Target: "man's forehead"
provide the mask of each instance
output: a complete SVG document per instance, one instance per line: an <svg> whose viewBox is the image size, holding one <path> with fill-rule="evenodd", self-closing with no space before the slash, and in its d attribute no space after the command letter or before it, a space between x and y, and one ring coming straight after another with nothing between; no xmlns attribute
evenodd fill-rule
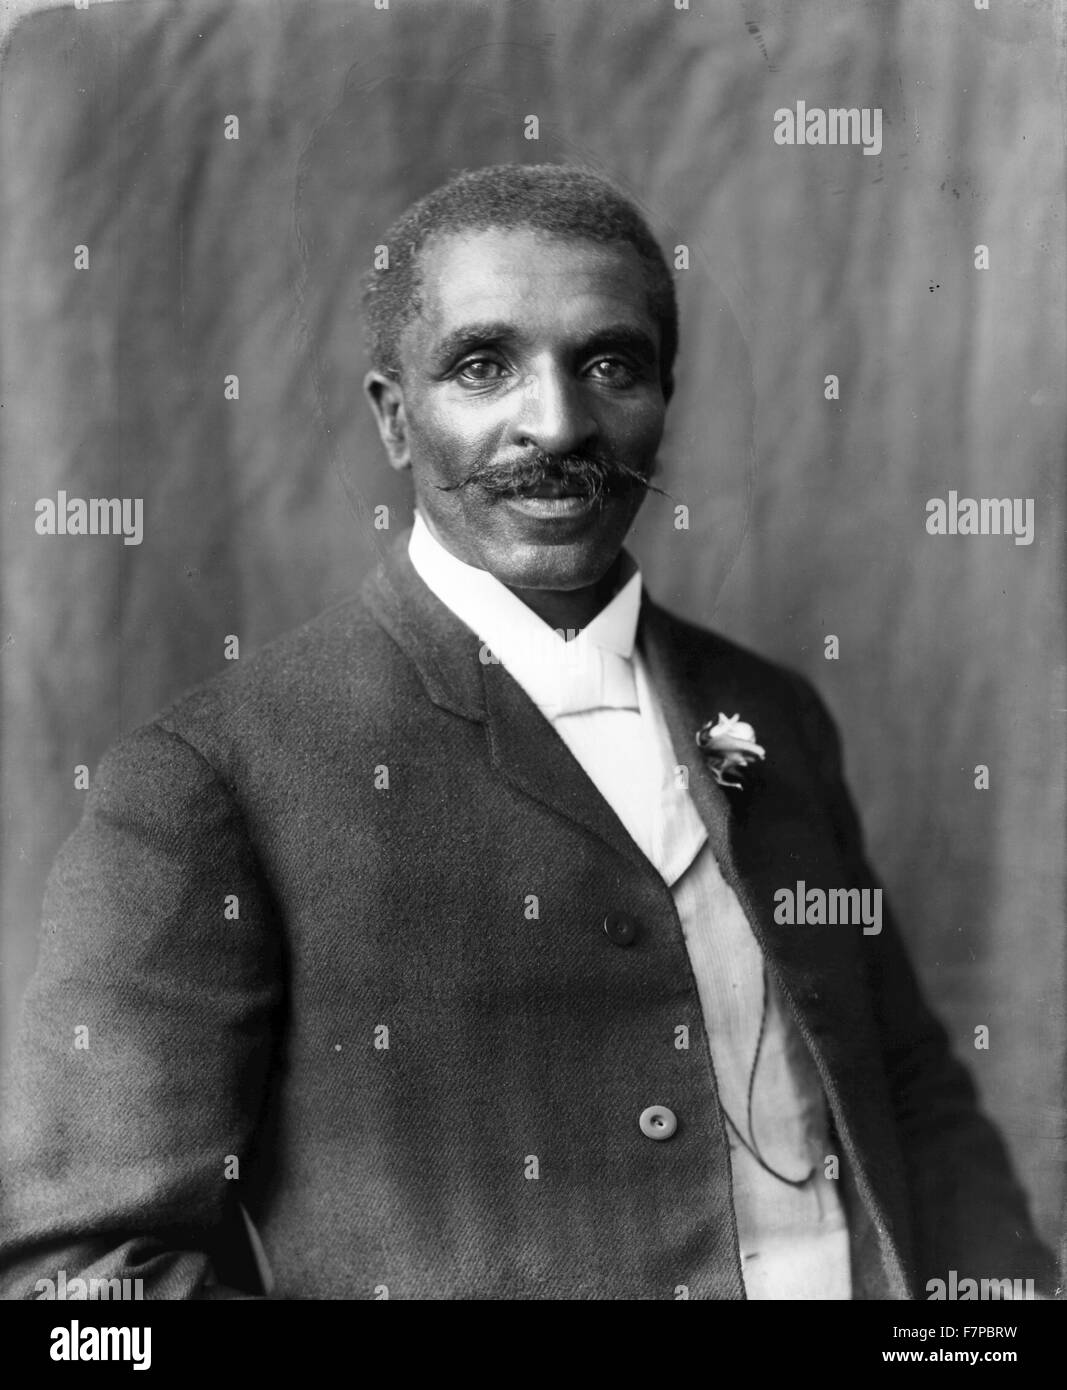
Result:
<svg viewBox="0 0 1067 1390"><path fill-rule="evenodd" d="M644 327L652 327L643 264L635 249L626 243L602 244L582 239L542 234L526 228L492 229L444 234L423 249L420 265L422 329L433 336L449 331L463 320L485 321L518 316L531 322L573 320L575 324L602 315L614 321L627 320Z"/></svg>

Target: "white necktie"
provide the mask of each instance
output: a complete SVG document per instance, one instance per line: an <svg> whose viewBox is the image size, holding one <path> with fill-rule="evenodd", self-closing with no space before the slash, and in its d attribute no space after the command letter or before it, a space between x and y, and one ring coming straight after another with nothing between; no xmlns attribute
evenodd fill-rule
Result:
<svg viewBox="0 0 1067 1390"><path fill-rule="evenodd" d="M547 696L543 708L552 717L579 713L604 708L639 710L633 667L631 661L614 652L585 643L577 638L567 643L562 642L551 696Z"/></svg>

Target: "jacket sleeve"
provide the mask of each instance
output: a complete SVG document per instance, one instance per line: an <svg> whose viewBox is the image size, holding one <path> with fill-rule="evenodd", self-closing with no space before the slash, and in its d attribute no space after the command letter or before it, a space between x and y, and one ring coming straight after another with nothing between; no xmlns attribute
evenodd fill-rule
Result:
<svg viewBox="0 0 1067 1390"><path fill-rule="evenodd" d="M278 927L235 800L205 759L178 735L151 724L115 744L95 774L80 824L56 860L46 888L39 964L26 998L5 1098L0 1146L0 1293L7 1298L42 1298L40 1280L142 1279L144 1297L169 1299L243 1297L240 1283L257 1292L239 1207L271 1055L281 988Z"/></svg>
<svg viewBox="0 0 1067 1390"><path fill-rule="evenodd" d="M863 940L869 990L903 1156L910 1202L916 1267L913 1273L919 1298L924 1296L929 1279L947 1280L952 1269L960 1279L1033 1279L1038 1294L1052 1295L1057 1279L1055 1261L1034 1232L1026 1201L998 1132L980 1111L973 1081L952 1052L947 1034L927 1006L883 892L883 929ZM879 884L867 861L859 819L843 778L841 743L835 724L811 687L797 678L804 721L824 779L824 791L840 851L855 876L849 881Z"/></svg>

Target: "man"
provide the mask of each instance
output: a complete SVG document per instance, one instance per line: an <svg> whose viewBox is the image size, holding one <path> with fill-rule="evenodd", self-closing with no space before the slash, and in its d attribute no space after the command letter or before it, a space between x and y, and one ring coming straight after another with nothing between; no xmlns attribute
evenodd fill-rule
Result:
<svg viewBox="0 0 1067 1390"><path fill-rule="evenodd" d="M365 382L391 465L412 471L417 518L361 595L271 646L118 743L99 768L82 824L60 855L46 897L41 966L29 996L6 1133L2 1265L6 1293L32 1297L40 1279L141 1278L149 1297L688 1298L921 1298L933 1277L1053 1278L1000 1143L921 997L865 860L830 718L802 680L660 609L622 545L654 475L678 342L674 290L661 254L638 212L607 183L575 169L501 166L463 175L417 204L389 234L390 267L371 276L366 303L374 368ZM799 882L840 906L837 914L782 911Z"/></svg>

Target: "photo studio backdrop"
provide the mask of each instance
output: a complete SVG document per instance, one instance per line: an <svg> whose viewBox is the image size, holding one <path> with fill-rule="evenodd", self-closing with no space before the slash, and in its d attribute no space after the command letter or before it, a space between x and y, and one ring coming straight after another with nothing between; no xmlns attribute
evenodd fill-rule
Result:
<svg viewBox="0 0 1067 1390"><path fill-rule="evenodd" d="M338 3L95 3L34 12L8 31L0 81L0 605L3 1053L34 958L44 876L85 800L75 781L113 740L225 665L226 639L237 636L241 657L355 589L378 552L411 520L407 482L387 469L364 399L358 281L394 215L456 170L498 161L576 162L611 176L644 207L674 261L684 321L677 390L663 452L665 498L650 498L633 536L650 591L668 606L808 675L839 720L868 840L927 990L1009 1143L1047 1238L1059 1233L1064 1149L1064 321L1063 44L1050 3L934 4L924 0L602 0L344 0ZM143 499L143 539L37 535L36 504L70 497ZM927 534L927 503L956 496L1034 499L1034 538ZM881 148L776 144L776 110L881 108ZM374 529L378 506L389 507L390 531Z"/></svg>

